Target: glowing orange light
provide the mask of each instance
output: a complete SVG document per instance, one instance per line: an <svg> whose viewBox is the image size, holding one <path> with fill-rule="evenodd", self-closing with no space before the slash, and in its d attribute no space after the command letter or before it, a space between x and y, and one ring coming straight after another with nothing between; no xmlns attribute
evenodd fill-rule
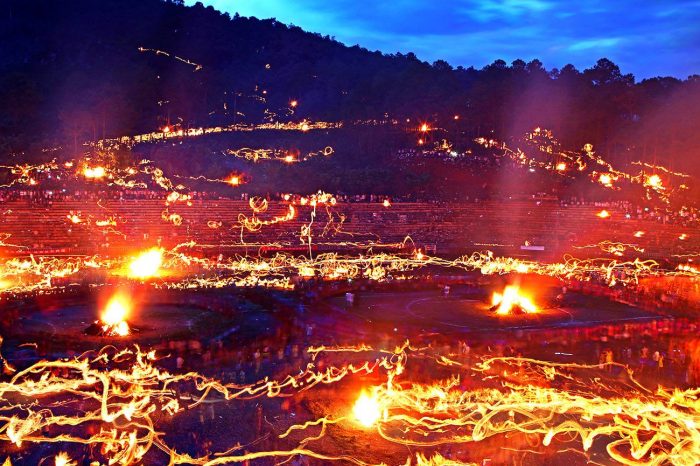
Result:
<svg viewBox="0 0 700 466"><path fill-rule="evenodd" d="M168 133L172 130L171 129L169 126L165 126L162 131L164 132L162 133Z"/></svg>
<svg viewBox="0 0 700 466"><path fill-rule="evenodd" d="M460 116L458 115L454 115L454 120L459 120L460 118Z"/></svg>
<svg viewBox="0 0 700 466"><path fill-rule="evenodd" d="M381 418L381 409L376 396L369 396L363 389L353 408L353 413L357 422L365 427L371 427Z"/></svg>
<svg viewBox="0 0 700 466"><path fill-rule="evenodd" d="M643 237L645 234L645 232L643 231L637 231L634 233L634 237L639 238Z"/></svg>
<svg viewBox="0 0 700 466"><path fill-rule="evenodd" d="M424 140L422 138L418 140L418 143L419 145L423 145L424 144Z"/></svg>
<svg viewBox="0 0 700 466"><path fill-rule="evenodd" d="M611 175L606 173L604 173L599 176L599 182L603 185L607 187L611 187L612 186L612 182L613 180Z"/></svg>
<svg viewBox="0 0 700 466"><path fill-rule="evenodd" d="M233 186L239 186L241 183L240 177L237 175L233 175L228 179L228 183Z"/></svg>
<svg viewBox="0 0 700 466"><path fill-rule="evenodd" d="M295 157L292 155L286 155L284 159L285 162L288 163L293 163L295 161Z"/></svg>
<svg viewBox="0 0 700 466"><path fill-rule="evenodd" d="M602 210L596 214L599 218L608 218L612 215L606 210Z"/></svg>
<svg viewBox="0 0 700 466"><path fill-rule="evenodd" d="M162 264L163 258L163 251L158 248L152 248L138 255L129 265L129 277L141 279L149 278L157 275Z"/></svg>
<svg viewBox="0 0 700 466"><path fill-rule="evenodd" d="M121 294L117 294L109 300L99 319L103 325L103 331L106 335L121 336L127 336L130 332L126 319L131 309L131 304L127 298Z"/></svg>
<svg viewBox="0 0 700 466"><path fill-rule="evenodd" d="M678 239L681 240L686 240L688 237L689 236L685 233L684 233L680 235Z"/></svg>
<svg viewBox="0 0 700 466"><path fill-rule="evenodd" d="M654 174L646 178L646 185L655 189L663 188L662 187L662 181L659 175Z"/></svg>
<svg viewBox="0 0 700 466"><path fill-rule="evenodd" d="M55 466L77 466L77 462L72 460L71 459L68 454L64 452L60 452L55 458Z"/></svg>
<svg viewBox="0 0 700 466"><path fill-rule="evenodd" d="M309 131L310 127L308 123L306 122L304 122L303 124L302 122L301 129L304 133L305 132Z"/></svg>
<svg viewBox="0 0 700 466"><path fill-rule="evenodd" d="M517 308L521 310L525 313L537 313L537 308L531 300L521 294L518 286L508 285L504 290L503 295L495 291L492 297L492 306L498 315L505 315L510 313Z"/></svg>
<svg viewBox="0 0 700 466"><path fill-rule="evenodd" d="M106 173L105 167L98 166L93 168L86 166L83 171L84 176L89 179L98 179L104 177Z"/></svg>
<svg viewBox="0 0 700 466"><path fill-rule="evenodd" d="M298 106L298 101L296 100L292 100L290 103L290 107L294 108Z"/></svg>
<svg viewBox="0 0 700 466"><path fill-rule="evenodd" d="M383 206L388 208L389 207L391 206L391 203L389 199L384 199L383 204Z"/></svg>
<svg viewBox="0 0 700 466"><path fill-rule="evenodd" d="M564 171L568 168L567 167L566 163L562 162L559 162L556 166L556 170L559 171Z"/></svg>
<svg viewBox="0 0 700 466"><path fill-rule="evenodd" d="M429 130L429 126L425 123L423 123L420 127L420 131L425 133L426 132Z"/></svg>

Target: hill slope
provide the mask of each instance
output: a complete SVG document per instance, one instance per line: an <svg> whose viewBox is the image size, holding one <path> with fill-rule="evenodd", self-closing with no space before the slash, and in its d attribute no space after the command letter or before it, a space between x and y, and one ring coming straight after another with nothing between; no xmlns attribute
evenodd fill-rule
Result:
<svg viewBox="0 0 700 466"><path fill-rule="evenodd" d="M385 118L430 120L438 124L460 114L460 127L467 135L493 134L500 138L519 135L536 125L552 128L568 147L579 147L586 142L602 145L611 156L628 157L630 150L650 160L693 168L694 161L686 157L700 147L700 134L694 130L700 118L700 79L694 76L685 81L665 77L635 84L633 76L623 74L615 64L603 59L583 73L568 65L561 70L544 70L539 62L514 61L510 66L499 60L481 70L457 68L441 61L428 65L411 54L389 56L354 47L271 20L238 17L234 18L198 4L192 7L158 0L7 0L0 12L0 139L0 152L24 150L46 144L151 130L170 121L191 125L209 125L245 121L313 119L338 120ZM292 114L289 104L294 99L300 103Z"/></svg>

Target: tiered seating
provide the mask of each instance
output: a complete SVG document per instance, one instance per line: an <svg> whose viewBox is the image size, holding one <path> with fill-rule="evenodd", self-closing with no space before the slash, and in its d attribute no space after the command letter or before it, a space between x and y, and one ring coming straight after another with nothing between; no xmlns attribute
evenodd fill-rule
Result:
<svg viewBox="0 0 700 466"><path fill-rule="evenodd" d="M340 203L331 208L318 206L312 226L313 242L323 248L325 243L381 241L388 243L399 242L409 235L418 245L436 244L438 252L465 252L488 249L508 255L524 254L521 245L528 244L545 246L545 255L560 256L566 252L581 256L604 256L596 248L578 249L573 247L594 244L605 240L636 244L645 249L647 256L660 258L693 250L700 250L700 235L680 226L626 217L624 212L607 207L613 216L605 220L595 216L603 207L588 205L563 206L554 201L517 200L513 201L486 201L475 203L429 203L395 202L390 208L378 203ZM6 254L40 253L71 254L118 254L125 251L158 245L168 248L187 241L216 246L207 250L215 254L225 248L242 248L241 237L246 244L255 244L247 250L254 253L261 244L277 244L303 247L299 233L311 220L311 206L297 206L298 214L293 220L263 226L259 231L242 230L238 215L254 216L246 200L194 200L190 206L180 203L167 207L167 212L182 216L182 224L176 225L162 218L166 207L161 199L137 200L70 200L54 201L50 207L37 207L24 200L3 202L1 208L4 213L0 218L0 233L10 235L3 243L22 247L5 246ZM287 213L287 203L271 200L269 209L257 215L264 222ZM116 219L117 226L97 226L95 221ZM81 221L75 224L67 217L75 214ZM644 231L644 237L635 237L636 231ZM683 232L688 236L685 240L678 239Z"/></svg>

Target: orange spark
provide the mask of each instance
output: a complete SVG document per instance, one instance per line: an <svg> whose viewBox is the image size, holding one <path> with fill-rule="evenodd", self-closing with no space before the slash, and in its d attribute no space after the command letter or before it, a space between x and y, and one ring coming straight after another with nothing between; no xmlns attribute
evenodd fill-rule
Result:
<svg viewBox="0 0 700 466"><path fill-rule="evenodd" d="M357 422L365 427L371 427L381 418L381 409L378 400L376 396L369 396L363 389L353 408L353 413Z"/></svg>
<svg viewBox="0 0 700 466"><path fill-rule="evenodd" d="M99 179L104 177L106 173L105 167L98 166L93 168L91 167L85 166L83 173L84 176L89 179Z"/></svg>
<svg viewBox="0 0 700 466"><path fill-rule="evenodd" d="M133 259L129 265L129 270L128 277L133 278L144 279L153 277L157 275L162 264L163 258L163 251L158 248L153 248L143 252Z"/></svg>

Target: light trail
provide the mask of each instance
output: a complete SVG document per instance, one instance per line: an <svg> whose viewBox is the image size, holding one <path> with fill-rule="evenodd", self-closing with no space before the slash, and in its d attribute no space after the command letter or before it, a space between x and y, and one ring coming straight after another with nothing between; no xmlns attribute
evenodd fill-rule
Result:
<svg viewBox="0 0 700 466"><path fill-rule="evenodd" d="M469 376L468 369L456 361L444 364L445 357L428 348L413 348L407 342L393 350L378 350L368 345L308 348L313 361L321 355L360 360L329 365L319 370L312 361L299 373L276 380L267 378L249 385L226 384L193 372L173 374L156 367L156 354L135 349L117 350L113 348L67 360L41 361L14 374L9 380L0 382L0 440L27 448L35 444L52 443L99 446L91 451L107 456L111 464L136 464L159 451L173 464L211 465L237 463L258 458L288 459L299 454L329 463L342 462L365 465L377 464L362 457L369 452L328 452L318 449L330 426L350 431L362 428L390 443L417 449L416 464L464 464L435 453L431 457L421 450L453 445L475 445L493 438L538 438L540 447L535 451L545 453L561 443L585 456L596 442L603 442L609 459L630 466L673 464L685 466L700 462L700 389L650 391L635 381L627 367L626 378L605 378L598 365L560 364L524 358L493 357L476 364L477 387L461 389L460 378ZM208 399L218 399L220 403L230 403L262 397L292 397L320 386L336 386L349 377L384 374L386 381L360 392L357 403L340 406L341 416L326 415L300 424L292 424L277 436L292 443L292 435L315 429L290 449L234 453L235 446L213 456L193 457L166 443L160 433L166 418L174 418L195 407ZM427 382L406 380L409 364L424 364L432 359L453 371L451 376ZM29 406L21 400L33 400Z"/></svg>

